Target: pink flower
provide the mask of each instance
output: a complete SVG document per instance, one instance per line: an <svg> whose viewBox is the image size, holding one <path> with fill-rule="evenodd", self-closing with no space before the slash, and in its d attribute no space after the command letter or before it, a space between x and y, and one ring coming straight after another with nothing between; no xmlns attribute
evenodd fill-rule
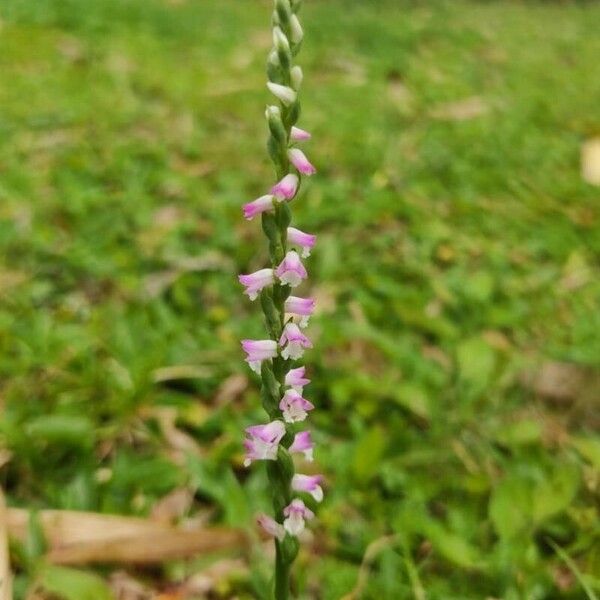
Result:
<svg viewBox="0 0 600 600"><path fill-rule="evenodd" d="M314 409L314 405L310 402L302 397L299 393L292 389L286 391L280 402L279 407L282 410L284 421L288 423L299 422L305 420L307 416L307 412Z"/></svg>
<svg viewBox="0 0 600 600"><path fill-rule="evenodd" d="M296 434L293 442L288 450L291 452L303 453L305 459L311 462L313 461L313 452L314 446L312 440L311 435L309 431L303 431Z"/></svg>
<svg viewBox="0 0 600 600"><path fill-rule="evenodd" d="M291 131L291 140L296 142L309 140L312 136L309 132L297 127L292 126Z"/></svg>
<svg viewBox="0 0 600 600"><path fill-rule="evenodd" d="M299 474L295 474L292 479L291 486L293 490L311 494L316 502L321 502L323 498L323 491L320 485L323 479L322 475L316 475L312 476Z"/></svg>
<svg viewBox="0 0 600 600"><path fill-rule="evenodd" d="M255 300L262 289L273 284L275 281L273 269L267 269L262 269L251 274L245 275L240 275L238 278L241 284L245 286L244 293L249 296L250 300Z"/></svg>
<svg viewBox="0 0 600 600"><path fill-rule="evenodd" d="M268 360L277 356L277 342L273 340L250 340L246 339L241 341L242 347L247 355L245 360L249 365L252 370L260 374L261 365L263 360Z"/></svg>
<svg viewBox="0 0 600 600"><path fill-rule="evenodd" d="M310 251L314 246L316 242L316 235L309 234L293 227L288 227L287 232L287 239L289 243L298 246L302 248L302 257L305 258L310 255Z"/></svg>
<svg viewBox="0 0 600 600"><path fill-rule="evenodd" d="M314 517L314 513L306 507L303 501L299 499L294 499L283 511L285 518L283 526L288 533L295 536L302 532L305 527L305 519L311 519Z"/></svg>
<svg viewBox="0 0 600 600"><path fill-rule="evenodd" d="M309 318L313 313L315 308L316 302L313 298L302 298L294 296L289 296L286 300L284 306L286 312L301 317L299 324L302 328L308 325Z"/></svg>
<svg viewBox="0 0 600 600"><path fill-rule="evenodd" d="M288 157L290 161L299 172L304 175L308 176L312 175L316 173L316 169L308 160L304 153L300 149L296 148L292 148L288 150Z"/></svg>
<svg viewBox="0 0 600 600"><path fill-rule="evenodd" d="M312 348L312 344L308 338L301 332L298 326L292 322L288 322L285 326L279 342L280 347L282 348L281 355L284 359L293 359L293 360L301 358L306 348Z"/></svg>
<svg viewBox="0 0 600 600"><path fill-rule="evenodd" d="M299 393L301 394L304 386L309 384L311 380L304 377L305 375L306 368L303 366L290 370L285 377L285 385L290 386Z"/></svg>
<svg viewBox="0 0 600 600"><path fill-rule="evenodd" d="M276 460L279 443L285 434L285 426L282 421L276 420L264 425L258 425L249 427L245 430L249 437L244 440L244 446L246 450L246 456L244 462L244 466L248 466L255 460Z"/></svg>
<svg viewBox="0 0 600 600"><path fill-rule="evenodd" d="M297 252L292 250L288 252L283 260L277 268L275 272L281 283L293 287L297 287L308 275L306 270Z"/></svg>
<svg viewBox="0 0 600 600"><path fill-rule="evenodd" d="M253 218L257 215L268 211L273 210L273 205L274 195L264 195L253 201L244 205L243 210L244 217L249 220Z"/></svg>
<svg viewBox="0 0 600 600"><path fill-rule="evenodd" d="M276 184L272 187L271 192L277 201L290 200L296 195L299 183L299 179L296 174L290 173L285 176Z"/></svg>
<svg viewBox="0 0 600 600"><path fill-rule="evenodd" d="M257 516L257 522L262 528L266 533L276 538L280 541L282 541L286 533L284 527L266 514L261 514Z"/></svg>

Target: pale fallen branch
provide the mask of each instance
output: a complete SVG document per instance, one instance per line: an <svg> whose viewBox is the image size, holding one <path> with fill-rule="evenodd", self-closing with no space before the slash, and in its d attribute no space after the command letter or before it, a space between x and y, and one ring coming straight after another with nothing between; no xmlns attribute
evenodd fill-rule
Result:
<svg viewBox="0 0 600 600"><path fill-rule="evenodd" d="M48 560L54 564L71 565L98 563L154 564L169 560L185 558L199 554L231 549L239 550L247 546L247 538L243 532L235 529L219 527L187 529L141 518L117 516L86 512L47 510L37 513L48 544ZM8 534L14 539L23 541L27 534L30 516L29 511L21 509L7 509Z"/></svg>

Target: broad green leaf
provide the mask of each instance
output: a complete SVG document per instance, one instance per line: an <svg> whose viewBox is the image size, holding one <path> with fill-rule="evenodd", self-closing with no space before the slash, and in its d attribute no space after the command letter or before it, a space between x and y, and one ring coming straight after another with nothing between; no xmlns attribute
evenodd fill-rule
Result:
<svg viewBox="0 0 600 600"><path fill-rule="evenodd" d="M433 546L446 560L463 568L477 568L480 564L478 553L476 548L463 538L456 534L449 531L444 527L435 521L430 520L425 523L424 532Z"/></svg>
<svg viewBox="0 0 600 600"><path fill-rule="evenodd" d="M352 464L352 468L354 475L359 482L366 483L376 475L379 469L380 462L386 447L385 433L381 428L377 427L365 432L358 441L355 447Z"/></svg>
<svg viewBox="0 0 600 600"><path fill-rule="evenodd" d="M600 439L580 436L581 437L575 437L571 439L571 443L576 450L593 466L600 471Z"/></svg>
<svg viewBox="0 0 600 600"><path fill-rule="evenodd" d="M463 341L457 346L457 361L460 378L465 381L478 387L483 387L490 379L495 369L496 363L496 355L493 349L482 338L474 337Z"/></svg>
<svg viewBox="0 0 600 600"><path fill-rule="evenodd" d="M410 383L403 383L398 386L394 396L395 400L405 408L419 417L428 420L431 414L430 398L426 390L421 385Z"/></svg>
<svg viewBox="0 0 600 600"><path fill-rule="evenodd" d="M525 419L510 423L505 425L498 430L495 437L500 443L511 448L526 445L534 444L540 441L542 433L542 428L540 423L532 419Z"/></svg>
<svg viewBox="0 0 600 600"><path fill-rule="evenodd" d="M53 415L43 415L29 421L26 427L26 433L33 440L41 440L49 442L82 446L88 445L92 443L94 438L94 426L91 420L84 416L66 415L55 414Z"/></svg>
<svg viewBox="0 0 600 600"><path fill-rule="evenodd" d="M579 471L575 465L569 464L563 464L558 466L554 472L545 480L537 484L532 491L532 508L534 520L539 523L545 519L566 509L572 501L578 490L580 482L580 478Z"/></svg>
<svg viewBox="0 0 600 600"><path fill-rule="evenodd" d="M496 531L501 538L512 538L522 533L532 522L532 499L530 482L520 477L513 475L508 475L501 481L493 491L489 503L488 512Z"/></svg>

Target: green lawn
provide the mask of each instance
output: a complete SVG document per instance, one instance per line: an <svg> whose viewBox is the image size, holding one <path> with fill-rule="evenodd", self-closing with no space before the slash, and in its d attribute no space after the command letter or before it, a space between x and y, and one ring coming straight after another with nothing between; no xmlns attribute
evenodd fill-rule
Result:
<svg viewBox="0 0 600 600"><path fill-rule="evenodd" d="M328 487L312 544L306 544L298 562L298 597L338 600L354 588L367 546L380 539L361 598L382 600L581 599L600 594L600 188L585 183L580 176L580 144L600 134L600 3L352 0L306 0L302 14L306 37L300 60L305 72L302 125L314 133L306 151L319 169L293 208L297 226L320 236L308 269L321 312L310 328L316 349L309 354L318 468L327 475ZM248 0L3 0L0 9L0 476L11 505L145 515L170 490L187 485L196 492L192 512L210 513L213 522L253 529L252 515L269 502L264 468L242 469L241 428L263 418L256 379L245 370L238 339L262 335L258 308L245 300L234 275L261 267L267 255L259 225L242 220L240 206L264 192L273 180L265 149L265 59L269 49L269 1ZM255 553L250 576L224 583L219 597L263 598L269 559ZM165 421L172 412L178 430L194 437L201 451L188 455L175 448ZM16 553L18 599L35 574L26 548ZM184 571L168 564L158 579L178 579Z"/></svg>

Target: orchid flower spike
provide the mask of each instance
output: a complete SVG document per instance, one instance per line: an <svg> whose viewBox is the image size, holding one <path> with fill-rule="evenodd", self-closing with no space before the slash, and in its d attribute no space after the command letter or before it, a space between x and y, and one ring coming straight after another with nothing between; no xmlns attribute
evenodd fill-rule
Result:
<svg viewBox="0 0 600 600"><path fill-rule="evenodd" d="M276 275L282 284L291 286L292 287L297 287L303 280L307 278L307 272L297 252L290 250L275 271Z"/></svg>
<svg viewBox="0 0 600 600"><path fill-rule="evenodd" d="M292 322L288 322L285 326L278 345L282 348L281 355L284 359L291 359L295 360L302 357L305 349L312 348L312 342L303 334L298 326Z"/></svg>
<svg viewBox="0 0 600 600"><path fill-rule="evenodd" d="M279 443L285 434L285 426L282 421L276 420L264 425L257 425L246 428L246 432L249 437L244 441L244 446L246 450L246 456L244 462L244 466L249 466L254 460L276 460Z"/></svg>
<svg viewBox="0 0 600 600"><path fill-rule="evenodd" d="M323 475L315 475L311 476L309 475L295 474L292 479L291 486L294 491L310 493L309 494L313 497L315 501L320 502L323 500L323 490L320 484L323 479Z"/></svg>
<svg viewBox="0 0 600 600"><path fill-rule="evenodd" d="M290 161L299 172L304 175L310 176L316 173L316 169L309 161L305 155L300 149L296 148L292 148L288 150L288 157Z"/></svg>
<svg viewBox="0 0 600 600"><path fill-rule="evenodd" d="M252 340L246 339L241 342L243 350L247 353L246 360L252 370L260 374L261 366L263 361L277 357L277 342L273 340Z"/></svg>
<svg viewBox="0 0 600 600"><path fill-rule="evenodd" d="M269 286L273 285L275 281L274 273L273 269L266 268L247 275L241 275L238 277L240 282L245 288L244 293L249 296L250 300L255 300L262 289Z"/></svg>
<svg viewBox="0 0 600 600"><path fill-rule="evenodd" d="M306 368L303 366L291 370L286 374L284 382L286 386L289 386L300 394L301 394L304 387L309 384L311 380L306 378L305 377Z"/></svg>
<svg viewBox="0 0 600 600"><path fill-rule="evenodd" d="M302 258L310 257L310 253L316 242L316 235L309 234L293 227L287 227L287 239L289 243L299 247L302 249Z"/></svg>
<svg viewBox="0 0 600 600"><path fill-rule="evenodd" d="M314 513L306 507L303 501L299 499L294 499L283 511L285 518L283 526L290 535L296 536L304 530L305 526L305 520L311 519L314 517Z"/></svg>
<svg viewBox="0 0 600 600"><path fill-rule="evenodd" d="M288 423L300 422L305 420L309 411L314 410L314 405L303 397L296 391L292 389L286 391L279 405L283 415L284 421Z"/></svg>
<svg viewBox="0 0 600 600"><path fill-rule="evenodd" d="M241 342L249 367L260 375L262 404L269 417L269 423L247 427L244 442L246 467L255 461L276 461L267 470L270 485L275 491L273 506L276 519L263 513L257 517L258 525L275 540L274 592L278 599L289 597L291 567L297 553L295 541L289 540L287 536L297 536L304 530L306 521L315 516L299 497L290 496L282 506L281 497L287 497L291 489L296 494L310 494L317 503L323 499L322 475L297 474L288 454L302 454L307 461L313 461L313 444L310 431L295 432L295 423L304 422L316 407L303 396L303 389L309 382L304 365L291 369L291 361L299 359L312 344L301 329L307 326L316 304L314 299L290 295L290 288L296 288L309 276L301 258L309 257L317 237L292 226L291 201L297 197L302 177L314 175L316 168L296 145L311 139L311 134L298 126L300 111L299 96L304 76L300 65L295 63L305 34L297 14L303 0L274 0L274 9L271 22L273 46L268 55L267 66L268 89L274 97L264 111L269 134L268 147L278 181L271 187L270 192L243 206L243 215L248 221L260 215L262 228L268 242L269 264L255 272L238 276L245 293L252 301L259 297L270 339L246 339Z"/></svg>

